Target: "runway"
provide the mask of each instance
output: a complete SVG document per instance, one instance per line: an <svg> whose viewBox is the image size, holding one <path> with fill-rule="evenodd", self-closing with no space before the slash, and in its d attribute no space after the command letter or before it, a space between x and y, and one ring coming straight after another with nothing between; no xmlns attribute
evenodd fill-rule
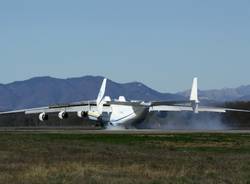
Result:
<svg viewBox="0 0 250 184"><path fill-rule="evenodd" d="M0 128L0 133L9 133L13 132L20 133L51 133L72 134L108 134L126 134L137 135L135 134L142 135L154 135L175 134L186 134L191 133L189 134L196 133L221 133L226 134L224 133L233 134L238 134L236 133L242 134L242 133L246 134L250 133L250 130L171 130L151 129L134 129L114 130L107 130L103 129L95 130L77 129L73 128L61 128L51 129L53 128L48 129L48 128L44 129L40 128L41 129L35 128Z"/></svg>

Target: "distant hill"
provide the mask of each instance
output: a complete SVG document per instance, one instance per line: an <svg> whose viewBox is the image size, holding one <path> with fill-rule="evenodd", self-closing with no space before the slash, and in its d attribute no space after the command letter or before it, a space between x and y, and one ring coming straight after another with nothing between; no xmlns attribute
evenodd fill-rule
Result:
<svg viewBox="0 0 250 184"><path fill-rule="evenodd" d="M49 77L38 77L23 81L14 82L6 85L0 84L0 110L12 109L29 108L33 107L46 106L52 104L57 104L75 102L85 100L91 100L96 99L103 77L84 76L86 77L64 79L60 79ZM122 95L129 99L150 101L151 100L182 100L185 98L183 96L176 94L164 93L160 93L148 87L141 83L137 82L133 82L129 83L121 84L108 80L106 94L113 98L117 98Z"/></svg>

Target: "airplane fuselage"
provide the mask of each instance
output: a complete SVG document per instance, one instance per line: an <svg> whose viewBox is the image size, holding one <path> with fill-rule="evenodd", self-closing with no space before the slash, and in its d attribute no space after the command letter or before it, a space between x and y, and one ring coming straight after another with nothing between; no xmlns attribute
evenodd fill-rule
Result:
<svg viewBox="0 0 250 184"><path fill-rule="evenodd" d="M111 105L112 113L111 111L109 122L108 122L109 124L114 126L127 125L132 124L139 121L143 121L145 118L148 112L148 108L143 107L145 106L133 105L120 105L116 104L118 105Z"/></svg>

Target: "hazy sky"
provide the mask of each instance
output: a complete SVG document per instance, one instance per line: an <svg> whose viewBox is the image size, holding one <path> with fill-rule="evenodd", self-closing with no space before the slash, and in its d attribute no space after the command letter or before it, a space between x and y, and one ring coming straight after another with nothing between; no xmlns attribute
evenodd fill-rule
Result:
<svg viewBox="0 0 250 184"><path fill-rule="evenodd" d="M0 83L7 83L17 80L22 80L37 76L50 76L64 78L88 75L102 75L118 82L140 81L162 92L172 92L189 88L193 77L198 76L200 80L200 88L205 89L213 88L232 87L244 84L250 84L250 0L244 0L138 0L91 0L87 1L81 0L1 0L0 8Z"/></svg>

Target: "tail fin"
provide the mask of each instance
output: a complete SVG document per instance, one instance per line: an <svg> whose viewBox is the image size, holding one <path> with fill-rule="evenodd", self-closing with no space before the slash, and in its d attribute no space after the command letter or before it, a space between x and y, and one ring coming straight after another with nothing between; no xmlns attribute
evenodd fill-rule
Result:
<svg viewBox="0 0 250 184"><path fill-rule="evenodd" d="M97 105L101 105L100 104L105 94L106 86L107 79L105 77L102 83L102 87L101 85L100 91L96 100Z"/></svg>
<svg viewBox="0 0 250 184"><path fill-rule="evenodd" d="M198 79L196 76L193 80L192 88L191 91L190 100L192 103L192 105L194 113L198 113L198 106L199 102L198 95Z"/></svg>
<svg viewBox="0 0 250 184"><path fill-rule="evenodd" d="M192 89L191 90L190 101L195 101L193 102L199 103L198 96L198 79L196 76L193 80Z"/></svg>

